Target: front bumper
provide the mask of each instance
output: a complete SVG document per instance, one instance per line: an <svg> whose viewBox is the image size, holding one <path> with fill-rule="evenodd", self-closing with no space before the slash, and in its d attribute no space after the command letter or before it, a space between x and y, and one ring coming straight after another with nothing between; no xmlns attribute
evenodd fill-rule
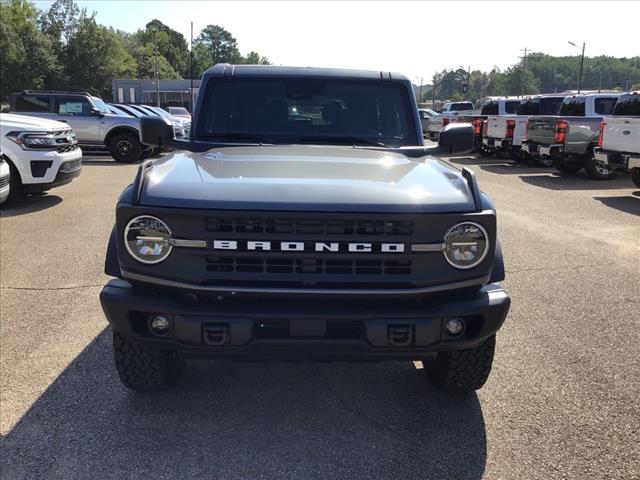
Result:
<svg viewBox="0 0 640 480"><path fill-rule="evenodd" d="M10 191L10 172L8 163L3 160L0 160L0 204L6 200L9 195Z"/></svg>
<svg viewBox="0 0 640 480"><path fill-rule="evenodd" d="M136 341L178 351L183 356L245 359L250 360L284 359L291 360L343 360L360 361L418 359L442 350L456 350L476 345L495 333L503 324L510 306L510 298L498 284L490 284L479 290L447 296L426 297L419 301L382 301L375 299L355 301L337 299L331 302L320 300L245 298L220 299L133 286L129 282L117 279L107 283L100 294L101 305L113 328ZM168 335L156 336L149 327L149 319L159 313L170 319L171 327ZM445 322L451 317L462 317L465 323L465 330L453 339L444 329Z"/></svg>
<svg viewBox="0 0 640 480"><path fill-rule="evenodd" d="M489 148L501 150L509 150L512 146L512 139L502 139L498 138L484 137L483 140L483 145Z"/></svg>
<svg viewBox="0 0 640 480"><path fill-rule="evenodd" d="M595 159L604 163L614 170L630 171L635 168L640 168L640 155L635 155L604 150L599 147L594 148Z"/></svg>
<svg viewBox="0 0 640 480"><path fill-rule="evenodd" d="M61 163L56 175L51 182L41 183L32 183L23 185L23 189L24 193L39 192L47 190L67 184L80 175L82 170L82 164L80 159L70 160Z"/></svg>
<svg viewBox="0 0 640 480"><path fill-rule="evenodd" d="M522 151L523 151L531 155L547 156L552 157L558 157L563 155L564 145L560 144L545 145L529 141L522 142Z"/></svg>
<svg viewBox="0 0 640 480"><path fill-rule="evenodd" d="M34 185L38 189L42 190L43 184L50 184L60 180L58 176L61 170L62 166L71 162L77 162L81 161L82 155L82 150L78 148L73 149L75 150L60 152L53 150L40 151L36 150L17 150L10 155L19 171L23 186Z"/></svg>

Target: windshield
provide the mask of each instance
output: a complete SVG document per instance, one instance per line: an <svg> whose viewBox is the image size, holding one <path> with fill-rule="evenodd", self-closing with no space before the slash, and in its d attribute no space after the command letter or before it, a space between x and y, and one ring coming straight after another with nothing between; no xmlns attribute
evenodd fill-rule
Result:
<svg viewBox="0 0 640 480"><path fill-rule="evenodd" d="M415 144L417 137L409 98L402 83L330 78L287 78L248 78L214 79L208 83L198 123L197 137L201 139L226 138L251 142L258 141L258 137L269 143L307 143L330 144L348 143L359 144L383 143L391 146Z"/></svg>
<svg viewBox="0 0 640 480"><path fill-rule="evenodd" d="M101 113L106 114L110 114L112 113L109 108L103 100L97 97L91 97L91 100L95 108L97 108Z"/></svg>
<svg viewBox="0 0 640 480"><path fill-rule="evenodd" d="M458 111L473 110L474 107L472 102L460 102L458 103L452 103L450 109L450 111Z"/></svg>
<svg viewBox="0 0 640 480"><path fill-rule="evenodd" d="M616 104L614 108L613 114L623 116L640 116L640 95L625 95L620 98Z"/></svg>
<svg viewBox="0 0 640 480"><path fill-rule="evenodd" d="M507 101L504 106L506 115L507 114L516 114L519 106L520 105L520 101Z"/></svg>
<svg viewBox="0 0 640 480"><path fill-rule="evenodd" d="M579 97L575 96L566 98L563 102L560 109L560 115L567 116L585 116L585 97Z"/></svg>
<svg viewBox="0 0 640 480"><path fill-rule="evenodd" d="M122 105L117 105L116 107L130 115L135 116L133 117L139 118L143 116L140 112L134 109L130 108L130 106Z"/></svg>
<svg viewBox="0 0 640 480"><path fill-rule="evenodd" d="M158 107L149 106L145 107L151 110L155 113L162 117L168 118L172 116L171 115L163 109L159 107Z"/></svg>
<svg viewBox="0 0 640 480"><path fill-rule="evenodd" d="M175 115L184 115L188 116L190 115L188 111L185 108L181 107L169 107L170 114L171 113Z"/></svg>
<svg viewBox="0 0 640 480"><path fill-rule="evenodd" d="M498 110L498 103L493 101L489 101L482 106L480 114L483 115L498 115L499 111Z"/></svg>

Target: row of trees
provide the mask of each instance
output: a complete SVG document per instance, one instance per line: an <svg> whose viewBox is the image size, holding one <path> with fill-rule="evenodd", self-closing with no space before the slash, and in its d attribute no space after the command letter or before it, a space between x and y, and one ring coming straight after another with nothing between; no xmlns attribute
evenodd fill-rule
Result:
<svg viewBox="0 0 640 480"><path fill-rule="evenodd" d="M461 68L441 71L434 76L432 85L422 91L422 99L458 100L469 99L476 101L486 96L514 95L558 92L577 89L578 83L580 57L555 57L540 53L533 53L528 56L525 63L524 59L504 70L496 68L489 72L474 70L470 72ZM607 56L601 56L592 58L585 58L583 76L583 90L614 89L622 90L631 88L640 90L640 57L618 58Z"/></svg>
<svg viewBox="0 0 640 480"><path fill-rule="evenodd" d="M132 34L103 26L96 22L95 14L79 8L73 0L57 0L46 10L38 10L30 2L23 0L0 0L0 99L6 99L11 92L27 88L42 89L88 90L110 97L112 78L154 78L157 58L159 77L163 79L191 78L190 54L193 53L193 76L198 79L206 69L218 62L258 64L270 64L267 58L253 51L244 56L240 53L237 41L230 32L217 25L207 25L194 40L192 53L184 36L158 20L152 20L143 28Z"/></svg>

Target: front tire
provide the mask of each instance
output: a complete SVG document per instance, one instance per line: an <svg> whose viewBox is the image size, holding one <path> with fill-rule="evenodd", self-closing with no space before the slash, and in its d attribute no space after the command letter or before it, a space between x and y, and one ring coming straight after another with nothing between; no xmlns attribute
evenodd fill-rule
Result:
<svg viewBox="0 0 640 480"><path fill-rule="evenodd" d="M486 382L490 373L494 356L496 338L494 334L481 344L475 347L462 350L439 352L434 360L427 360L423 362L428 380L434 385L446 391L453 392L467 392L480 389Z"/></svg>
<svg viewBox="0 0 640 480"><path fill-rule="evenodd" d="M149 392L162 391L172 388L181 378L184 368L184 359L176 356L175 352L162 350L133 341L118 332L113 331L113 350L116 367L121 381L127 388L138 391Z"/></svg>
<svg viewBox="0 0 640 480"><path fill-rule="evenodd" d="M632 181L637 188L640 188L640 168L633 168L631 172Z"/></svg>
<svg viewBox="0 0 640 480"><path fill-rule="evenodd" d="M143 147L138 138L133 133L122 133L114 136L109 143L109 149L112 156L116 162L123 163L129 163L139 160L143 152Z"/></svg>
<svg viewBox="0 0 640 480"><path fill-rule="evenodd" d="M590 148L588 153L584 156L584 167L589 177L595 180L607 180L611 179L616 176L616 172L608 167L605 163L597 160L593 151L593 148Z"/></svg>
<svg viewBox="0 0 640 480"><path fill-rule="evenodd" d="M534 159L534 163L540 167L547 168L552 167L554 164L554 160L552 157L546 156L535 156Z"/></svg>
<svg viewBox="0 0 640 480"><path fill-rule="evenodd" d="M563 173L576 173L584 167L582 160L574 160L576 159L568 160L559 159L554 162L554 167L559 171Z"/></svg>

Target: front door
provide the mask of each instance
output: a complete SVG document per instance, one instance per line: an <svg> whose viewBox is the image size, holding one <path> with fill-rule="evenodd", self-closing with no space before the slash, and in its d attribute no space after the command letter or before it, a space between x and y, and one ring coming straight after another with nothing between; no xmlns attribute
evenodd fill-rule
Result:
<svg viewBox="0 0 640 480"><path fill-rule="evenodd" d="M88 143L93 144L102 143L101 138L101 117L90 114L93 107L85 97L60 97L56 98L56 108L57 120L68 123L75 133L80 143Z"/></svg>

